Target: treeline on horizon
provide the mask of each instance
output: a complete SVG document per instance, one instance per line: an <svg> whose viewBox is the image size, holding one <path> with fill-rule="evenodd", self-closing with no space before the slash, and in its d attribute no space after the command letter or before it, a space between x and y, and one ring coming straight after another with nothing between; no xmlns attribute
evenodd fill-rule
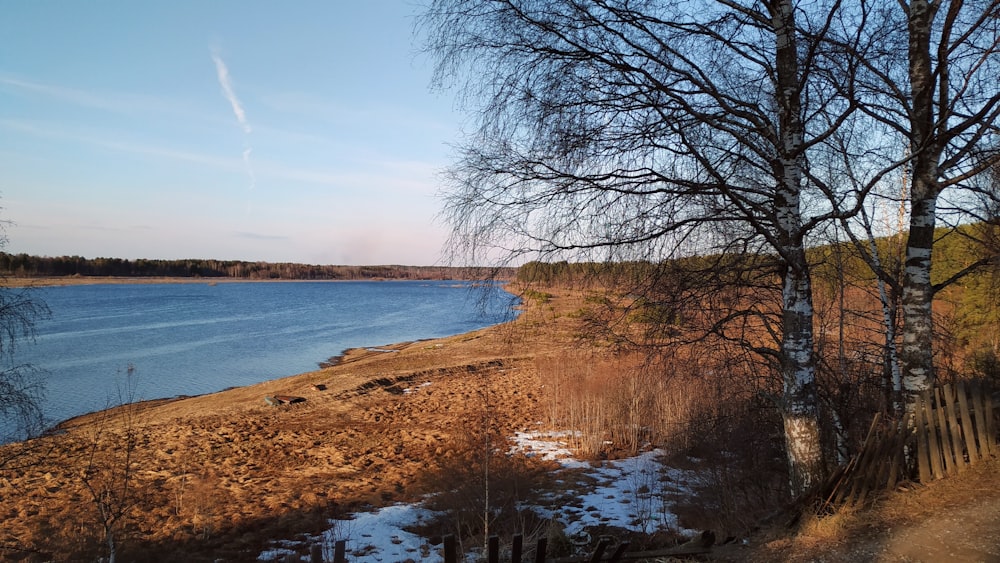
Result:
<svg viewBox="0 0 1000 563"><path fill-rule="evenodd" d="M88 258L77 256L46 257L0 252L0 276L21 278L86 276L93 277L131 277L226 278L256 280L359 280L382 279L411 280L478 280L517 281L529 284L554 284L577 287L653 277L667 269L706 269L719 267L718 256L692 256L660 262L642 261L602 262L530 261L518 267L467 267L384 265L363 266L257 262L203 259L159 260L150 259ZM969 245L970 238L965 236L944 236L948 229L939 229L940 235L933 248L937 259L932 282L937 283L980 258L980 252ZM810 262L817 266L816 272L820 280L838 275L828 268L831 254L842 253L838 268L853 271L856 279L874 276L847 241L813 247L807 251ZM728 265L737 268L769 269L777 264L766 255L744 256L731 259L741 263ZM874 240L882 256L898 254L889 248L900 243L902 235ZM953 234L970 235L966 231L993 228L982 223L959 227Z"/></svg>
<svg viewBox="0 0 1000 563"><path fill-rule="evenodd" d="M657 277L668 270L707 271L724 271L728 268L734 271L753 269L760 273L780 267L777 257L764 254L726 256L714 255L694 255L657 262L640 260L608 262L530 261L517 268L513 279L526 284L557 285L584 287L596 283L603 286L610 281L627 283ZM985 223L974 223L952 228L938 228L934 245L935 267L932 272L932 284L939 284L988 255L995 254L998 248L987 248L990 244L999 245L997 226ZM807 248L807 256L819 281L834 278L848 272L856 279L874 279L874 274L851 242L840 241ZM894 259L901 263L901 247L907 233L900 233L893 236L876 238L873 242L883 260L890 262ZM996 273L998 266L995 259L992 267L987 265L977 270L978 274ZM971 275L972 280L981 280L983 275Z"/></svg>
<svg viewBox="0 0 1000 563"><path fill-rule="evenodd" d="M78 256L44 257L28 255L24 253L14 254L0 252L0 275L21 278L46 277L114 277L135 278L158 277L191 278L222 278L256 280L369 280L376 279L399 280L479 280L487 279L508 280L513 278L515 269L507 268L383 265L369 266L323 265L194 259L171 260L104 258L90 259Z"/></svg>

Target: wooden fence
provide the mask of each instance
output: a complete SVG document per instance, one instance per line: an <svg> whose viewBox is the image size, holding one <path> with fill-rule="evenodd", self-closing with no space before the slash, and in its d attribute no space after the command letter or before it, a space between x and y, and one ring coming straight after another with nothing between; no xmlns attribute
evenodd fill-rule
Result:
<svg viewBox="0 0 1000 563"><path fill-rule="evenodd" d="M715 537L711 532L704 532L690 541L674 547L651 551L627 553L629 542L619 543L611 552L612 539L601 539L593 552L586 556L547 558L547 539L543 538L537 540L534 550L530 557L525 558L523 537L519 535L513 536L508 557L501 559L501 548L499 538L494 535L488 539L486 558L488 563L499 563L504 560L513 563L583 563L613 562L643 560L661 557L692 555L703 555L711 552ZM462 559L455 536L444 536L441 549L445 563L456 563ZM346 540L338 540L335 545L332 563L347 563ZM309 559L310 563L324 563L323 550L320 545L313 545ZM295 554L289 554L284 559L284 563L298 563L302 560Z"/></svg>
<svg viewBox="0 0 1000 563"><path fill-rule="evenodd" d="M924 483L956 474L968 466L1000 452L997 440L996 409L990 387L984 382L977 380L939 386L921 395L915 407L911 424L903 424L893 421L883 422L878 414L874 419L859 454L833 476L824 489L821 511L833 506L847 506L865 503L873 493L894 488L899 481L915 478Z"/></svg>
<svg viewBox="0 0 1000 563"><path fill-rule="evenodd" d="M914 418L918 472L920 481L925 482L956 474L966 467L997 452L996 435L992 395L980 380L940 386L923 394L915 410Z"/></svg>

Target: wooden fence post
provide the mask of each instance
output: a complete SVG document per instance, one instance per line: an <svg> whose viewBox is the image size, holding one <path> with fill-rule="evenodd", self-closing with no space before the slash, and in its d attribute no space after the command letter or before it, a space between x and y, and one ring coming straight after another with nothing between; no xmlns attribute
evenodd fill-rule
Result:
<svg viewBox="0 0 1000 563"><path fill-rule="evenodd" d="M519 534L514 536L512 540L512 544L511 563L521 563L522 551L522 547L523 537Z"/></svg>
<svg viewBox="0 0 1000 563"><path fill-rule="evenodd" d="M546 555L547 545L547 538L543 537L537 541L536 548L535 559L535 563L544 563Z"/></svg>
<svg viewBox="0 0 1000 563"><path fill-rule="evenodd" d="M945 411L947 421L951 436L951 442L953 450L953 455L959 472L965 469L968 463L963 453L963 444L961 432L961 428L958 421L958 405L955 390L951 384L945 384L943 388Z"/></svg>
<svg viewBox="0 0 1000 563"><path fill-rule="evenodd" d="M936 423L940 429L941 450L943 455L944 467L945 473L951 475L957 474L957 469L954 457L954 450L947 424L946 409L946 404L944 399L943 390L939 387L935 387L933 391L936 407Z"/></svg>
<svg viewBox="0 0 1000 563"><path fill-rule="evenodd" d="M444 559L445 563L457 563L457 553L456 538L452 535L448 535L443 538Z"/></svg>
<svg viewBox="0 0 1000 563"><path fill-rule="evenodd" d="M991 452L991 446L986 427L986 403L981 382L977 380L971 383L971 388L973 408L976 424L977 435L979 444L980 453L985 459Z"/></svg>
<svg viewBox="0 0 1000 563"><path fill-rule="evenodd" d="M934 414L933 415L932 389L924 392L921 396L921 400L924 411L924 418L926 422L926 430L928 438L928 452L930 460L931 468L934 478L939 479L944 478L944 473L942 463L943 458L937 431L937 426Z"/></svg>
<svg viewBox="0 0 1000 563"><path fill-rule="evenodd" d="M976 445L975 438L974 429L969 409L966 387L964 382L957 383L957 396L961 415L962 433L964 435L966 448L970 463L977 463L980 458Z"/></svg>
<svg viewBox="0 0 1000 563"><path fill-rule="evenodd" d="M499 536L489 536L487 546L488 546L487 553L487 557L488 563L500 563L499 550Z"/></svg>
<svg viewBox="0 0 1000 563"><path fill-rule="evenodd" d="M914 428L916 433L917 441L915 451L917 457L918 471L920 481L927 484L931 479L931 475L929 451L929 446L927 434L926 423L923 416L924 410L921 405L923 398L919 396L913 412Z"/></svg>

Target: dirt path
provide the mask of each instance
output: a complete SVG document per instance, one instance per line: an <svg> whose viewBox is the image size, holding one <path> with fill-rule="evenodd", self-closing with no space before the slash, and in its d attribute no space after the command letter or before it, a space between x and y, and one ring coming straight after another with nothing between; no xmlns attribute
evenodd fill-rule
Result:
<svg viewBox="0 0 1000 563"><path fill-rule="evenodd" d="M973 502L966 506L944 507L930 519L886 535L881 553L875 552L873 561L915 561L928 562L951 561L1000 562L1000 498L994 496Z"/></svg>
<svg viewBox="0 0 1000 563"><path fill-rule="evenodd" d="M797 536L789 537L788 530L773 530L753 539L749 547L726 549L719 554L720 561L862 563L917 562L921 563L966 562L1000 563L1000 460L992 460L969 469L959 476L888 495L870 510L836 516L806 523Z"/></svg>

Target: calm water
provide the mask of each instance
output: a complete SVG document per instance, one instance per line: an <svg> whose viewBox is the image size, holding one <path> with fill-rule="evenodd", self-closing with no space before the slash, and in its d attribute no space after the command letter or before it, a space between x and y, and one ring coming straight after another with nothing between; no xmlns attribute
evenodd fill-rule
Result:
<svg viewBox="0 0 1000 563"><path fill-rule="evenodd" d="M509 319L513 297L499 289L488 291L459 282L326 282L228 283L217 284L89 285L41 288L35 293L51 308L52 318L39 322L37 342L20 346L15 360L31 363L47 372L46 416L53 422L105 407L115 393L128 365L133 365L138 376L138 395L143 399L201 394L318 369L318 364L348 348L372 346L459 334Z"/></svg>

